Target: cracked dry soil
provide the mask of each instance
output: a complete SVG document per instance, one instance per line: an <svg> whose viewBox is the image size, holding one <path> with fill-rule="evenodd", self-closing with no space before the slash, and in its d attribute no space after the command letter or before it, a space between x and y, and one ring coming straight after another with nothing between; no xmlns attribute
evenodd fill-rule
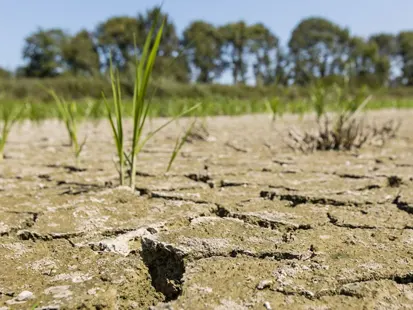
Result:
<svg viewBox="0 0 413 310"><path fill-rule="evenodd" d="M233 309L413 309L413 143L411 122L413 111L387 111L368 113L376 121L399 117L405 122L397 137L382 148L368 147L359 152L321 152L308 155L291 153L282 142L282 135L291 125L307 129L312 123L309 117L300 122L293 116L287 116L276 124L276 130L271 129L268 116L217 117L208 119L210 134L215 138L208 141L193 141L185 146L169 174L164 173L176 136L185 120L158 135L140 155L136 191L117 186L117 176L112 161L114 153L110 129L106 122L84 124L80 131L88 134L88 142L82 157L81 169L74 169L65 129L54 120L40 125L25 123L14 131L7 146L7 158L0 165L0 309Z"/></svg>

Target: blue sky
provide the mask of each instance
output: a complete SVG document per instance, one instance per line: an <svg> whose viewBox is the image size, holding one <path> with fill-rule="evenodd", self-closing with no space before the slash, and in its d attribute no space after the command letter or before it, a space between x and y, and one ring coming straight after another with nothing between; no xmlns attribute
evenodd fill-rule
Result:
<svg viewBox="0 0 413 310"><path fill-rule="evenodd" d="M262 22L268 26L281 39L282 43L287 42L291 31L300 19L310 16L320 16L325 17L343 26L349 27L352 33L363 36L382 31L396 33L401 30L413 29L413 0L348 0L344 1L332 0L182 0L164 0L164 10L169 13L180 32L191 20L202 19L217 24L223 24L229 21L245 20L249 23ZM135 16L137 12L161 3L157 0L0 0L0 66L12 69L22 63L21 53L25 37L39 27L47 28L52 27L58 27L73 33L83 28L92 29L99 23L111 16L120 15L126 15Z"/></svg>

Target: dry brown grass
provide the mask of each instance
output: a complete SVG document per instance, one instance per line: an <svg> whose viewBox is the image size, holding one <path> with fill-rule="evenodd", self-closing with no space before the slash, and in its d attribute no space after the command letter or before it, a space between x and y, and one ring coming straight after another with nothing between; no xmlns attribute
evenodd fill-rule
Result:
<svg viewBox="0 0 413 310"><path fill-rule="evenodd" d="M333 120L325 114L323 121L318 121L318 126L316 130L304 132L292 129L288 133L286 140L287 145L295 151L299 151L304 153L308 153L316 151L338 150L352 150L360 148L367 145L382 146L390 139L395 137L397 132L400 128L401 122L396 120L390 120L379 125L375 124L366 124L365 118L346 118L342 113Z"/></svg>

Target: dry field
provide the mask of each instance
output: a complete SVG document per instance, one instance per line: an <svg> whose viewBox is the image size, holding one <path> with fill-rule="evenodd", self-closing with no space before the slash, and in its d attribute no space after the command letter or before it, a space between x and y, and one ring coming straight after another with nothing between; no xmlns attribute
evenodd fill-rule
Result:
<svg viewBox="0 0 413 310"><path fill-rule="evenodd" d="M400 117L404 121L397 137L382 148L370 146L358 152L319 152L307 155L292 152L283 143L282 138L290 126L310 127L310 117L300 121L288 114L271 129L268 115L208 118L210 137L208 141L196 141L185 145L169 173L164 174L180 126L167 128L151 140L139 158L136 191L117 186L113 140L107 121L88 123L80 129L89 135L83 155L81 169L74 169L72 155L65 129L55 120L38 125L27 123L15 128L6 147L6 158L0 165L0 309L214 309L218 310L264 309L413 309L413 142L412 111L383 111L367 114L376 121Z"/></svg>

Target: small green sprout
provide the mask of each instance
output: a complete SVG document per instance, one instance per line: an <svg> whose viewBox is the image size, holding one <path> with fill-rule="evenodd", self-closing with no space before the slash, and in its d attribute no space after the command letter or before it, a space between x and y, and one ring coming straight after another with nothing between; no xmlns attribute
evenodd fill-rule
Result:
<svg viewBox="0 0 413 310"><path fill-rule="evenodd" d="M183 136L182 137L178 136L173 150L167 167L166 172L170 172L169 171L176 157L185 143L187 142L188 137L191 133L194 126L196 122L196 118L191 124L185 131Z"/></svg>
<svg viewBox="0 0 413 310"><path fill-rule="evenodd" d="M26 105L19 107L16 105L1 104L0 109L0 119L2 126L1 125L0 146L0 161L4 160L4 149L10 132L12 128L16 123L16 122L20 120L25 109Z"/></svg>
<svg viewBox="0 0 413 310"><path fill-rule="evenodd" d="M103 93L103 96L107 112L107 117L111 125L113 133L119 161L119 177L120 185L125 185L125 164L129 163L131 174L129 184L131 188L135 187L137 157L144 146L155 134L172 122L195 109L198 105L186 110L165 123L156 129L150 132L144 137L143 132L149 113L152 102L146 99L149 82L157 55L165 23L165 18L162 22L154 40L152 40L154 35L158 20L157 15L147 36L140 59L136 55L135 64L135 76L133 98L132 103L133 135L131 141L131 151L129 155L125 151L125 141L123 120L124 118L124 103L122 99L119 71L114 69L110 60L110 74L114 107L111 106Z"/></svg>
<svg viewBox="0 0 413 310"><path fill-rule="evenodd" d="M76 166L79 166L79 158L87 139L87 135L82 142L79 142L78 135L78 124L81 117L77 103L72 101L68 103L57 95L54 90L49 90L49 94L54 98L56 104L59 117L64 123L70 140L70 145L72 146L74 153L76 162Z"/></svg>

